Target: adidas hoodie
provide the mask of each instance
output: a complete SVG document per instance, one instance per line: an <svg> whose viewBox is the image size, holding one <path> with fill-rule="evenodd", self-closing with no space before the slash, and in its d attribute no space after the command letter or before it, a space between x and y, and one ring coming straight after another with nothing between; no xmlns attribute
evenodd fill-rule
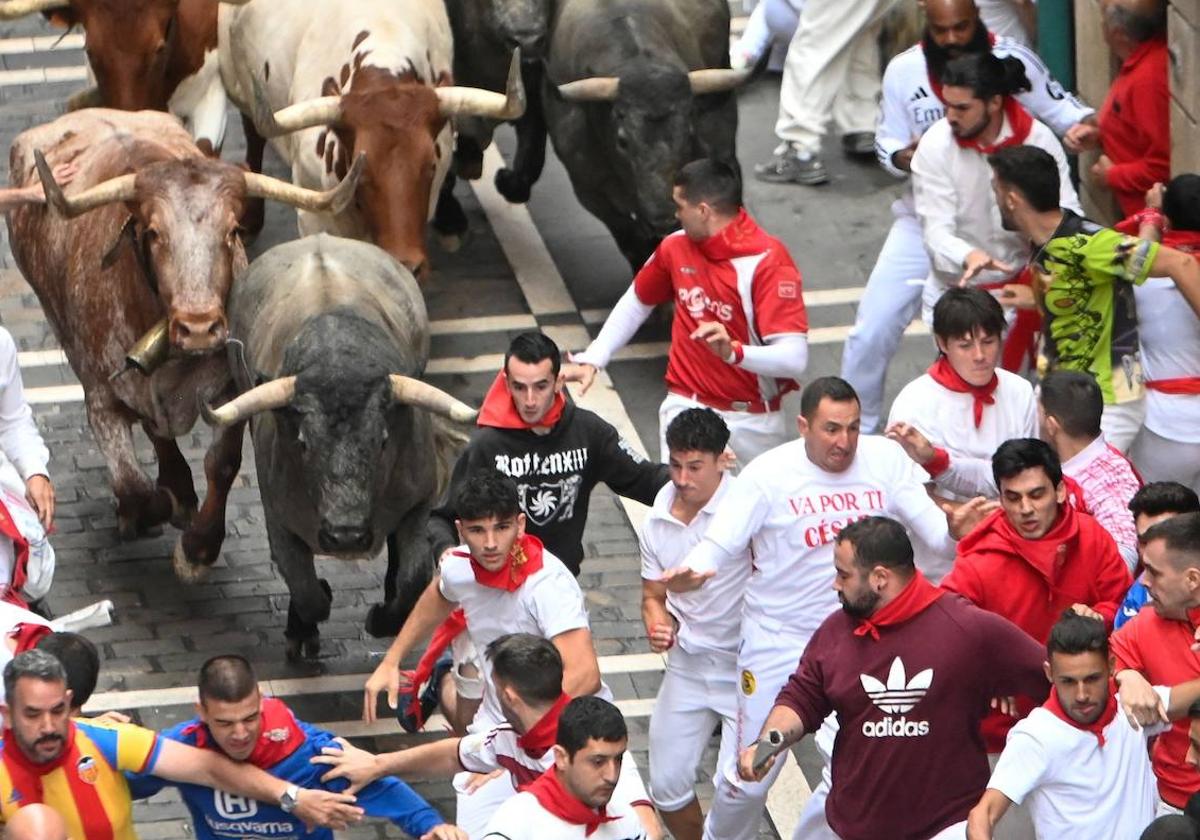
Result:
<svg viewBox="0 0 1200 840"><path fill-rule="evenodd" d="M946 594L905 622L878 628L879 639L854 634L858 621L839 609L824 620L807 647L797 668L775 701L797 712L807 733L817 732L828 713L836 711L840 723L832 758L833 787L826 804L826 821L841 840L925 840L965 818L983 793L989 778L989 765L979 726L992 697L1022 694L1045 698L1049 687L1042 669L1044 648L1011 623L956 596Z"/></svg>

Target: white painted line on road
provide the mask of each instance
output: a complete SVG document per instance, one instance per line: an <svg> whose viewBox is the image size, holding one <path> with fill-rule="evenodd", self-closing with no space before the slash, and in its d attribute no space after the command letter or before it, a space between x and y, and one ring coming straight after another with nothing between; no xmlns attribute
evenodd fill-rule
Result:
<svg viewBox="0 0 1200 840"><path fill-rule="evenodd" d="M63 67L31 68L0 71L0 87L87 80L87 68L83 66L77 67Z"/></svg>
<svg viewBox="0 0 1200 840"><path fill-rule="evenodd" d="M130 710L192 704L198 699L194 685L156 689L141 689L125 691L98 692L92 695L85 709L89 713L117 710ZM263 694L280 698L361 691L370 674L350 674L259 681ZM665 657L656 653L598 656L598 663L602 675L662 672L665 666Z"/></svg>
<svg viewBox="0 0 1200 840"><path fill-rule="evenodd" d="M27 402L31 405L41 405L80 402L84 400L84 393L81 385L59 385L24 389Z"/></svg>
<svg viewBox="0 0 1200 840"><path fill-rule="evenodd" d="M538 321L531 315L518 314L511 315L439 320L430 322L430 335L453 335L536 329Z"/></svg>
<svg viewBox="0 0 1200 840"><path fill-rule="evenodd" d="M28 37L17 37L0 39L0 55L11 55L80 49L84 48L84 35L76 33L59 36L55 35Z"/></svg>
<svg viewBox="0 0 1200 840"><path fill-rule="evenodd" d="M69 364L63 350L22 351L17 354L19 365L22 369L61 365Z"/></svg>

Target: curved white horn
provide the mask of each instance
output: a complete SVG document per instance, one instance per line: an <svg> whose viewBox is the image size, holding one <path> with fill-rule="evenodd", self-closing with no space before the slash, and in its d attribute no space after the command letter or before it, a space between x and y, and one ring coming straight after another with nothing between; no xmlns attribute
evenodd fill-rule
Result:
<svg viewBox="0 0 1200 840"><path fill-rule="evenodd" d="M110 203L132 199L135 192L136 174L128 174L109 179L80 193L68 198L54 178L51 169L40 150L34 150L35 162L47 201L57 212L70 219L90 210Z"/></svg>
<svg viewBox="0 0 1200 840"><path fill-rule="evenodd" d="M352 199L365 164L365 153L360 153L345 176L337 186L323 192L305 188L265 175L254 173L244 173L247 194L256 197L273 199L301 209L320 212L326 211L336 214L341 213Z"/></svg>
<svg viewBox="0 0 1200 840"><path fill-rule="evenodd" d="M436 387L417 379L392 373L389 377L394 398L398 402L420 407L460 423L472 422L479 412Z"/></svg>
<svg viewBox="0 0 1200 840"><path fill-rule="evenodd" d="M259 81L255 79L253 83L253 112L252 117L256 130L265 138L271 138L306 128L336 124L341 116L341 96L325 96L299 102L274 112Z"/></svg>
<svg viewBox="0 0 1200 840"><path fill-rule="evenodd" d="M295 376L287 376L268 381L257 386L215 409L203 406L203 417L211 426L226 426L247 419L262 411L284 407L291 401L295 391Z"/></svg>
<svg viewBox="0 0 1200 840"><path fill-rule="evenodd" d="M0 2L0 20L9 20L19 18L30 14L55 8L67 7L70 5L69 0L7 0L7 2Z"/></svg>
<svg viewBox="0 0 1200 840"><path fill-rule="evenodd" d="M591 77L558 85L557 88L561 96L568 101L581 102L591 102L614 101L618 92L620 81L618 77Z"/></svg>
<svg viewBox="0 0 1200 840"><path fill-rule="evenodd" d="M521 74L520 48L516 48L512 55L506 85L506 92L502 95L492 91L477 88L453 86L434 88L439 100L440 112L444 117L465 116L474 116L506 121L518 119L525 111L526 97Z"/></svg>
<svg viewBox="0 0 1200 840"><path fill-rule="evenodd" d="M691 71L687 74L693 95L700 95L726 92L742 85L749 79L753 72L753 67L742 70L724 69L704 69Z"/></svg>

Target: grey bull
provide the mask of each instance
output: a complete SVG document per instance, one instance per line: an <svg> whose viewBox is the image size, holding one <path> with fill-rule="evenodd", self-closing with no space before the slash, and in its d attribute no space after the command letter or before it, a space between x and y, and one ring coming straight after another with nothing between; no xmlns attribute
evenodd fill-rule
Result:
<svg viewBox="0 0 1200 840"><path fill-rule="evenodd" d="M290 601L287 635L289 656L314 655L319 649L319 622L328 618L333 593L315 574L314 554L350 559L374 557L388 541L389 565L384 604L375 605L368 617L368 629L379 636L396 630L385 617L406 615L420 588L403 586L407 572L427 563L429 551L425 522L445 469L435 417L467 423L476 411L421 380L428 357L430 332L424 302L411 273L385 251L368 243L319 234L274 247L255 261L230 294L230 334L243 342L247 370L263 381L205 416L212 423L228 427L249 419L271 553L289 588Z"/></svg>

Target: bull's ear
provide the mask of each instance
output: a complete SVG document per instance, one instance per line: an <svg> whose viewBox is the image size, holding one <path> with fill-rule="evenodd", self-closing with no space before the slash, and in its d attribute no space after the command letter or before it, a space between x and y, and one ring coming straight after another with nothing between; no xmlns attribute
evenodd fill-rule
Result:
<svg viewBox="0 0 1200 840"><path fill-rule="evenodd" d="M114 240L105 251L101 261L101 269L109 269L117 259L121 245L127 240L132 244L136 244L136 223L133 215L128 215Z"/></svg>

